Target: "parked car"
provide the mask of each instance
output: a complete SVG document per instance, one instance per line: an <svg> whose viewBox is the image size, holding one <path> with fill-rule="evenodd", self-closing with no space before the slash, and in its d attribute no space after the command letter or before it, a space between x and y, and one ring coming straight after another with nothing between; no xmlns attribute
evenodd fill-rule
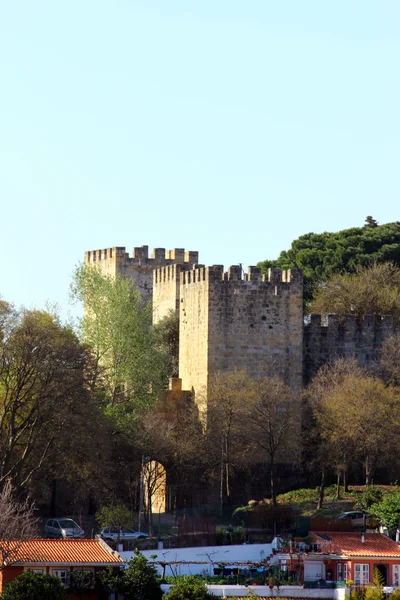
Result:
<svg viewBox="0 0 400 600"><path fill-rule="evenodd" d="M368 515L360 511L349 511L341 514L337 519L351 519L352 527L355 528L367 526L369 523Z"/></svg>
<svg viewBox="0 0 400 600"><path fill-rule="evenodd" d="M84 535L84 531L76 522L69 518L51 518L46 521L44 528L44 537L53 538L83 538L85 534Z"/></svg>
<svg viewBox="0 0 400 600"><path fill-rule="evenodd" d="M142 532L138 532L127 528L123 528L119 530L117 528L107 527L102 529L101 536L104 540L116 541L120 540L121 541L127 540L126 541L139 539L143 539L149 537L148 533Z"/></svg>

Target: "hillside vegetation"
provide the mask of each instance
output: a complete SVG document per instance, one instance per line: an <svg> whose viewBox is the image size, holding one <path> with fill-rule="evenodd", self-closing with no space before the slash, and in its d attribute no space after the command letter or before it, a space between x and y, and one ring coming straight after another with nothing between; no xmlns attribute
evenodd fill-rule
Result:
<svg viewBox="0 0 400 600"><path fill-rule="evenodd" d="M277 496L277 500L278 504L290 504L295 511L301 516L316 516L334 518L340 515L341 513L355 509L357 501L366 490L368 486L350 486L347 492L340 488L340 496L337 500L337 489L336 484L325 488L325 497L323 508L318 509L319 487L297 489ZM378 485L373 487L380 489L384 495L396 493L400 491L400 486L396 485Z"/></svg>
<svg viewBox="0 0 400 600"><path fill-rule="evenodd" d="M284 269L297 267L302 269L304 274L306 301L311 300L319 284L328 280L335 274L344 272L351 273L355 272L358 267L364 267L387 262L400 266L400 222L394 222L380 225L371 217L367 217L365 225L336 232L310 233L305 234L293 241L290 248L282 251L276 260L267 259L258 263L264 273L270 268L277 267Z"/></svg>

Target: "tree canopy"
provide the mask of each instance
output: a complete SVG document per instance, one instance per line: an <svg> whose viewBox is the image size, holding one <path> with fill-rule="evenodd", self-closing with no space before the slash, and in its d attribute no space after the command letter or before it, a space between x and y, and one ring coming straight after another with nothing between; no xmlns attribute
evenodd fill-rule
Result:
<svg viewBox="0 0 400 600"><path fill-rule="evenodd" d="M367 223L362 227L357 227L334 232L315 233L311 232L301 236L293 241L290 249L282 251L276 260L264 260L258 264L264 272L273 267L279 267L285 269L297 267L302 269L304 274L306 301L311 299L318 284L331 278L333 274L343 272L355 272L358 266L365 267L377 263L391 262L400 266L400 222L394 222L380 225L370 216L366 219Z"/></svg>
<svg viewBox="0 0 400 600"><path fill-rule="evenodd" d="M160 583L157 578L157 572L155 567L149 563L145 557L137 550L132 559L129 561L127 569L116 571L111 568L102 572L99 577L100 582L107 587L110 591L117 592L121 592L126 600L161 600L163 594Z"/></svg>
<svg viewBox="0 0 400 600"><path fill-rule="evenodd" d="M316 290L315 298L311 303L310 310L314 313L332 313L343 316L353 314L359 319L367 315L373 315L378 318L382 315L392 315L394 324L398 325L400 321L400 268L390 263L383 263L364 268L359 266L354 273L335 274L324 286Z"/></svg>
<svg viewBox="0 0 400 600"><path fill-rule="evenodd" d="M105 389L109 412L120 426L125 428L134 423L140 411L156 400L159 391L165 387L167 376L165 367L169 360L161 348L159 338L152 326L151 304L145 304L131 278L104 276L97 268L86 265L77 268L71 288L73 299L84 302L85 311L82 326L82 335L86 345L90 348L95 365L95 375L93 381L93 387L101 385Z"/></svg>

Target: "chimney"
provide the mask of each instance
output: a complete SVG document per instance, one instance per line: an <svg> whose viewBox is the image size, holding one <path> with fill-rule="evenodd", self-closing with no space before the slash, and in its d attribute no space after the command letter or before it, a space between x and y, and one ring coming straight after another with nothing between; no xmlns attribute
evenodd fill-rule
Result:
<svg viewBox="0 0 400 600"><path fill-rule="evenodd" d="M361 543L364 544L365 540L365 534L363 531L361 534Z"/></svg>
<svg viewBox="0 0 400 600"><path fill-rule="evenodd" d="M396 531L396 542L399 543L400 539L400 531L398 528Z"/></svg>

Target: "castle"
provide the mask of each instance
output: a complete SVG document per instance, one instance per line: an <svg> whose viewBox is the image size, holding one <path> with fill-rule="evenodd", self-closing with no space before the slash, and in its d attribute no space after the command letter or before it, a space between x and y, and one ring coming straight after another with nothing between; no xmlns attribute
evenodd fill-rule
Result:
<svg viewBox="0 0 400 600"><path fill-rule="evenodd" d="M179 379L171 382L171 391L186 393L191 392L201 412L206 410L208 382L214 371L230 371L236 368L245 369L252 377L280 376L299 396L303 385L307 384L322 364L339 356L357 356L361 363L367 365L373 361L382 342L393 330L392 317L382 317L380 324L372 317L365 317L360 325L352 315L341 319L336 315L313 315L305 322L303 314L303 273L297 269L285 271L271 268L267 276L262 275L259 268L251 266L245 274L239 265L231 266L225 273L222 265L206 266L198 264L198 252L177 248L167 251L163 248L156 248L149 257L147 245L133 248L132 258L123 246L85 252L85 264L96 265L104 275L131 277L145 300L153 300L153 320L156 324L171 310L179 311L180 328L179 341Z"/></svg>

